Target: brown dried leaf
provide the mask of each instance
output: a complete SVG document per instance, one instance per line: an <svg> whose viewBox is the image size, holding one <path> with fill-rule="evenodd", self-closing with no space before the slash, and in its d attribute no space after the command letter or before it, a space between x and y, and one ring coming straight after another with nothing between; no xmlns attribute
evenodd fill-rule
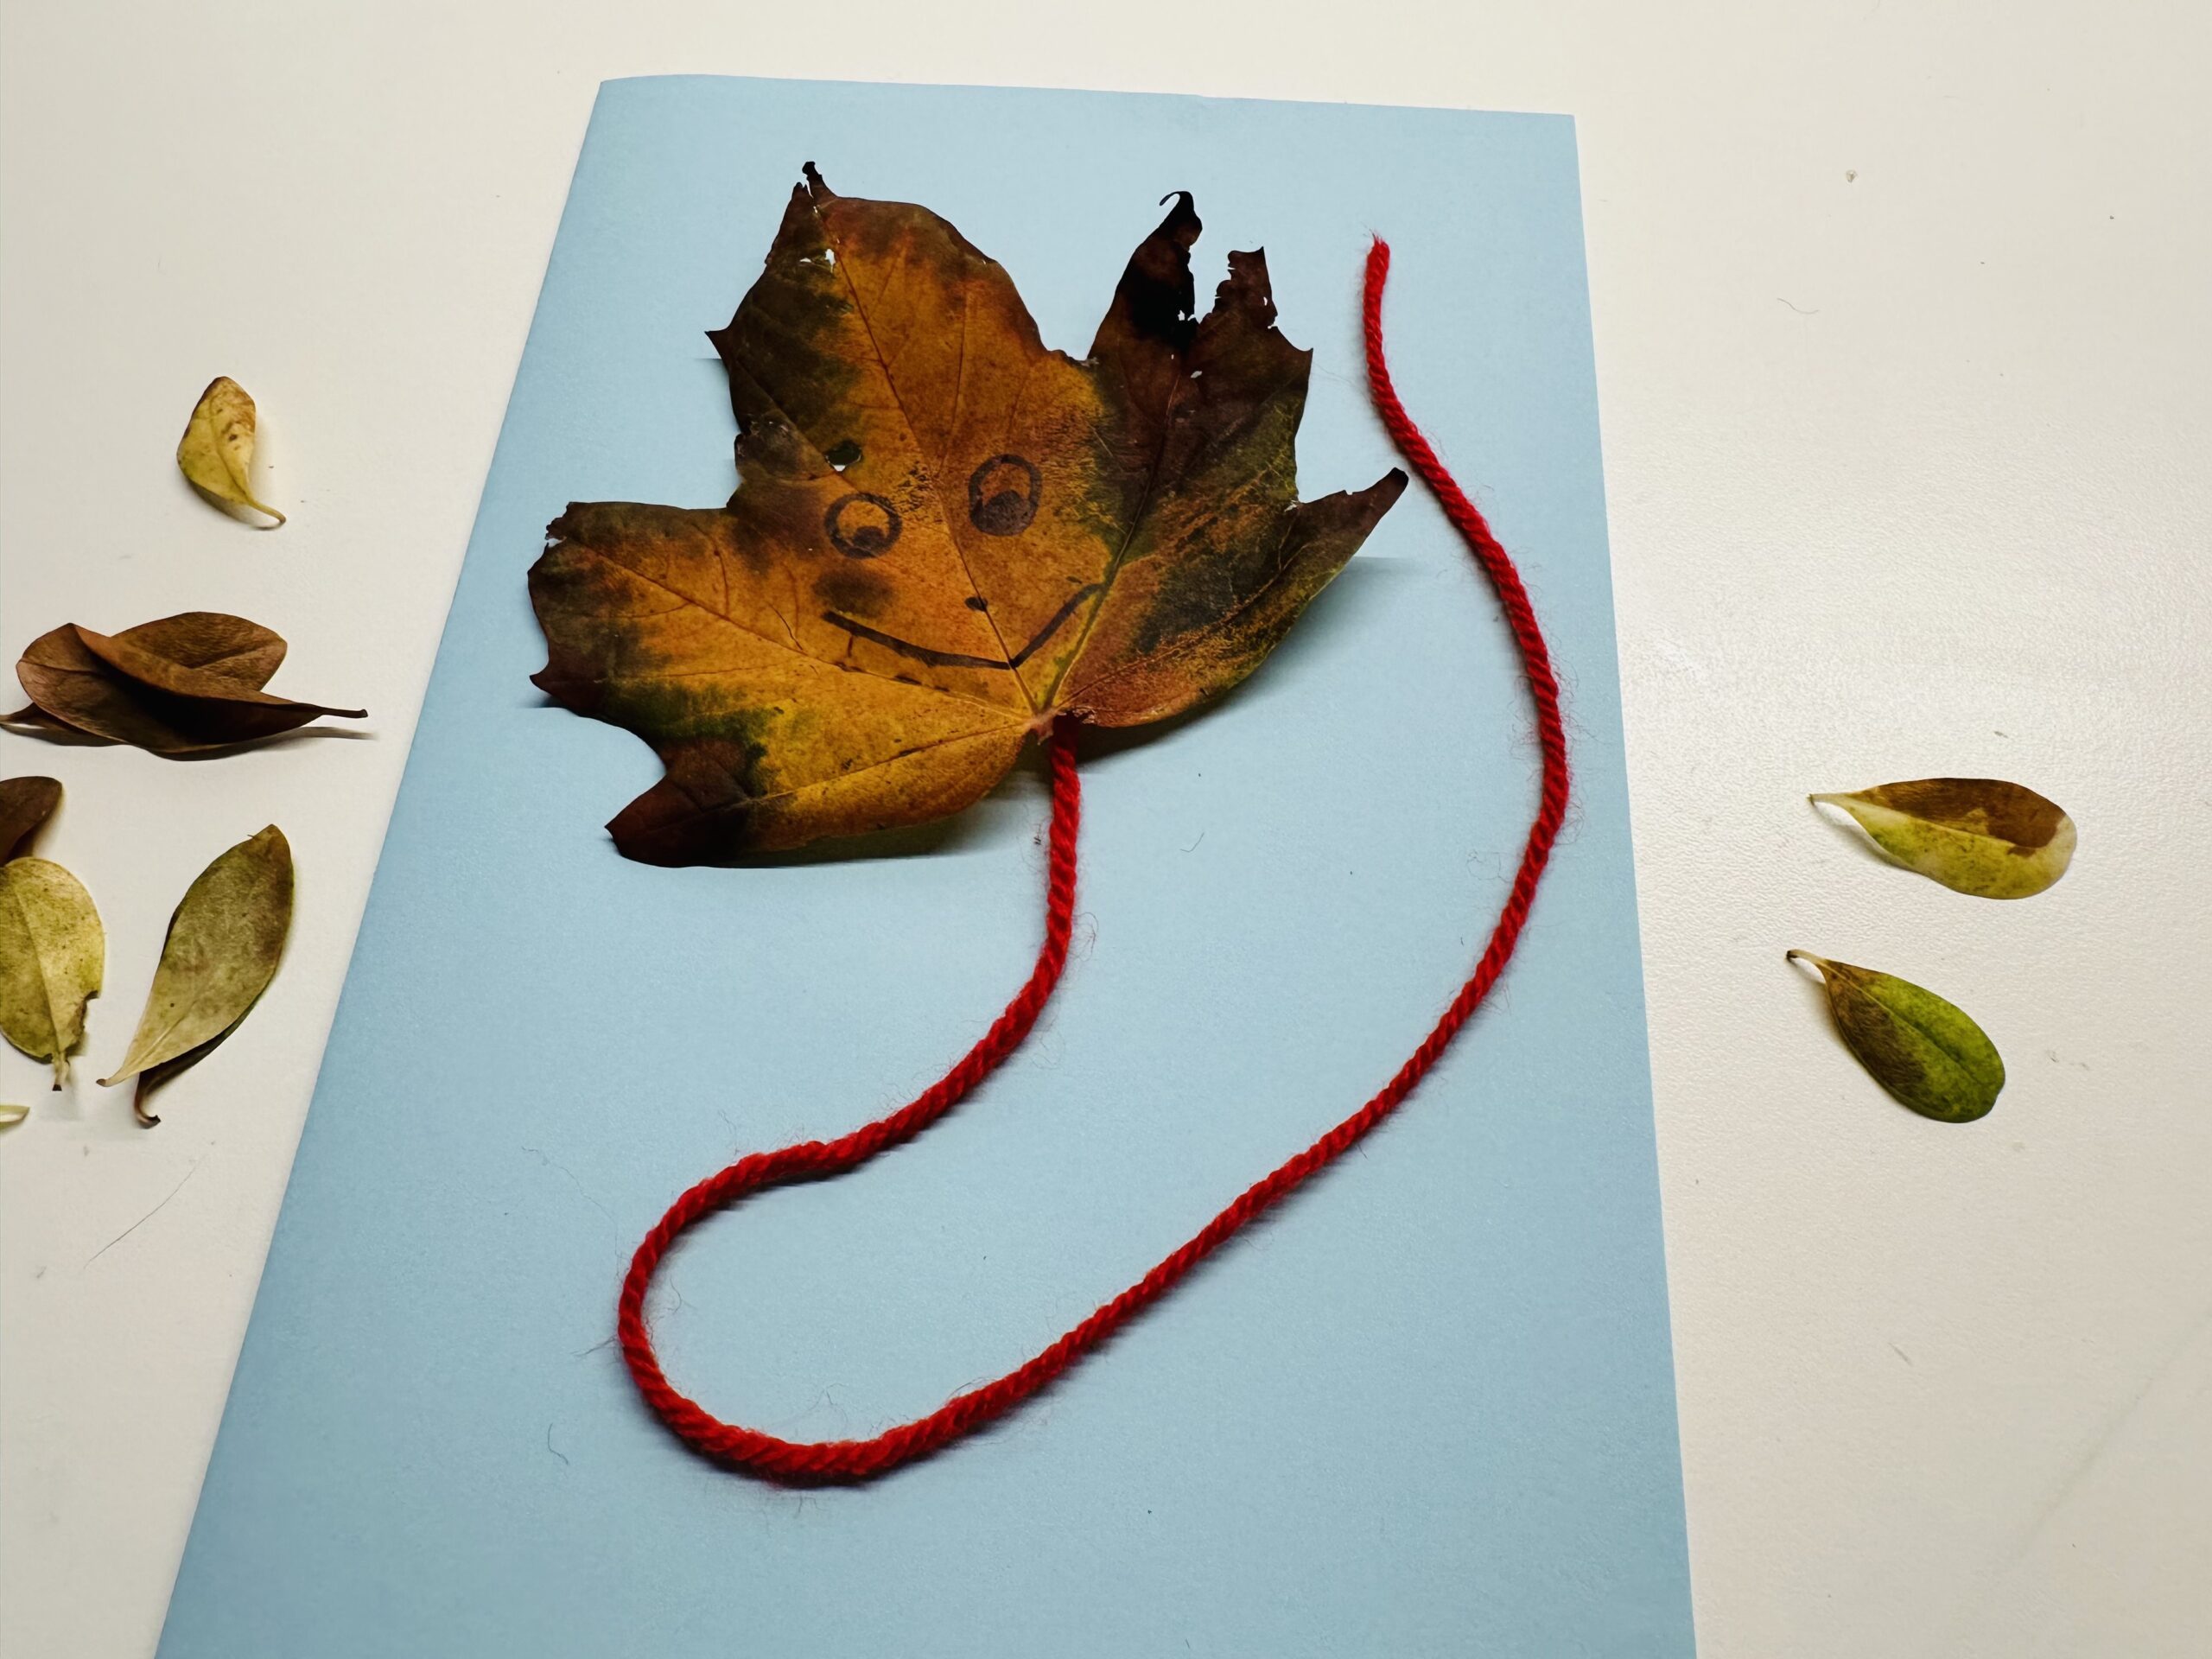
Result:
<svg viewBox="0 0 2212 1659"><path fill-rule="evenodd" d="M62 789L58 780L47 776L25 776L0 780L0 864L13 859L26 851L37 831L60 802Z"/></svg>
<svg viewBox="0 0 2212 1659"><path fill-rule="evenodd" d="M296 728L323 715L364 719L366 712L289 700L260 690L284 658L285 644L279 635L247 620L221 613L195 612L172 616L108 637L73 624L53 630L30 644L18 664L18 677L39 711L73 729L170 756L228 747Z"/></svg>

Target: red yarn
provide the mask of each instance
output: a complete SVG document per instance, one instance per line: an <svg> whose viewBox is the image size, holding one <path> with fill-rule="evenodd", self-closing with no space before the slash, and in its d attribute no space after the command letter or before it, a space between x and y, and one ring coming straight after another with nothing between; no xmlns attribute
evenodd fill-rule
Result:
<svg viewBox="0 0 2212 1659"><path fill-rule="evenodd" d="M1427 1035L1377 1095L1310 1146L1254 1185L1139 1281L1018 1369L954 1397L933 1412L865 1440L796 1443L716 1418L670 1384L655 1356L643 1314L647 1290L666 1250L681 1233L714 1211L766 1187L840 1175L926 1129L989 1074L1024 1039L1061 976L1071 937L1080 798L1071 720L1056 722L1048 745L1052 793L1044 941L1029 978L988 1033L945 1076L906 1106L833 1141L810 1141L746 1157L683 1193L638 1247L620 1296L618 1332L624 1358L644 1399L673 1431L697 1451L747 1472L798 1484L863 1481L945 1446L1025 1402L1093 1350L1244 1226L1348 1150L1394 1112L1440 1056L1500 976L1515 947L1567 810L1570 778L1555 677L1530 602L1511 560L1407 414L1393 389L1384 358L1381 313L1389 250L1377 237L1367 258L1363 310L1368 371L1373 401L1397 446L1428 484L1492 583L1519 649L1535 709L1542 767L1540 803L1513 882L1479 962Z"/></svg>

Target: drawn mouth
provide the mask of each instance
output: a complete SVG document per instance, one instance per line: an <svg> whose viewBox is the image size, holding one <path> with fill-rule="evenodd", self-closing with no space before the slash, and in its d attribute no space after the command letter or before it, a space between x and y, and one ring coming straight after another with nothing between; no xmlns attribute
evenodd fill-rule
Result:
<svg viewBox="0 0 2212 1659"><path fill-rule="evenodd" d="M833 611L823 613L823 620L859 638L931 665L1001 671L1019 670L1052 637L1086 601L1100 592L1103 585L1092 582L1075 591L1027 644L1007 658L943 651L898 638Z"/></svg>

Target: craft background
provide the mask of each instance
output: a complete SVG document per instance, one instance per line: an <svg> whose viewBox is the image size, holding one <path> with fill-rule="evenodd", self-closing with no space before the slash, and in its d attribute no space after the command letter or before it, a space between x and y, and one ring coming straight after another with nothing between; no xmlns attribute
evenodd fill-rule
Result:
<svg viewBox="0 0 2212 1659"><path fill-rule="evenodd" d="M1688 1650L1688 1599L1572 125L1560 118L1019 92L670 79L603 89L516 385L170 1613L163 1654L601 1652L726 1653L733 1620L761 1653L1236 1650L1411 1653L1553 1643L1625 1655ZM1010 269L1049 340L1081 349L1165 191L1197 193L1202 295L1234 248L1266 245L1287 333L1318 353L1299 466L1306 493L1372 480L1394 460L1366 403L1357 347L1359 278L1370 226L1390 228L1398 259L1390 321L1402 394L1479 474L1572 684L1579 812L1509 982L1395 1128L1294 1201L1033 1410L870 1490L793 1497L699 1463L640 1410L607 1338L615 1274L671 1193L737 1150L845 1128L912 1090L995 1016L1034 949L1041 798L1029 779L931 837L758 870L664 870L621 861L598 825L658 771L635 738L548 706L526 679L543 655L521 583L549 520L572 498L713 504L730 489L730 412L703 327L726 320L807 159L840 190L926 202ZM836 1436L910 1414L1033 1351L1371 1091L1425 1030L1479 949L1531 806L1533 761L1516 663L1478 574L1431 503L1410 494L1265 671L1209 714L1089 762L1081 951L1038 1039L955 1117L876 1167L749 1206L689 1241L659 1284L661 1352L681 1385L785 1436Z"/></svg>
<svg viewBox="0 0 2212 1659"><path fill-rule="evenodd" d="M0 1096L35 1108L0 1144L0 1650L146 1656L155 1645L444 616L597 86L605 76L701 68L1574 111L1591 263L1700 1652L1730 1659L2202 1654L2212 1643L2200 1564L2212 1551L2212 1331L2195 1263L2208 1260L2212 899L2195 836L2211 760L2208 325L2201 297L2212 268L2212 12L2187 0L1981 3L1372 0L1351 9L1172 0L1042 10L1022 0L847 0L830 22L745 0L397 0L353 10L272 0L0 6L0 365L25 395L0 399L0 663L60 619L120 624L210 603L282 625L300 689L365 702L373 732L181 766L128 752L0 743L70 792L43 845L86 879L115 940L88 1046L95 1065L120 1055L175 899L209 856L273 818L302 851L301 905L285 964L246 1031L176 1085L191 1095L150 1137L91 1080L54 1097L37 1064L0 1051ZM2063 884L2028 905L1976 905L1893 870L1814 823L1802 791L1961 770L2027 779L2075 813L2085 850ZM1999 1119L1962 1135L1887 1107L1779 956L1792 943L1903 970L1968 1001L2017 1064ZM194 499L171 459L189 402L216 372L241 376L264 405L260 474L292 522L259 536Z"/></svg>

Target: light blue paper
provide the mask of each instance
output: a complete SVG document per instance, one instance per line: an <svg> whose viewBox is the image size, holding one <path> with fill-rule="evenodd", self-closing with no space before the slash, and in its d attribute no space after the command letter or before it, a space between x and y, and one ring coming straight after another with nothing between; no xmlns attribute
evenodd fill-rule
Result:
<svg viewBox="0 0 2212 1659"><path fill-rule="evenodd" d="M602 88L522 364L163 1637L165 1659L1030 1656L1677 1655L1693 1646L1573 125L1563 118L1064 92L658 78ZM543 657L523 583L548 523L571 498L714 505L732 488L730 410L703 330L728 320L808 159L842 193L926 203L1008 267L1049 341L1080 352L1164 193L1196 192L1202 297L1234 247L1266 245L1286 334L1317 352L1299 460L1304 495L1368 484L1394 462L1361 380L1357 296L1370 232L1395 245L1388 321L1400 389L1522 563L1565 675L1577 766L1575 811L1520 951L1497 995L1400 1117L1043 1398L998 1427L868 1488L796 1494L717 1470L686 1452L638 1403L609 1340L618 1278L637 1239L677 1192L740 1152L842 1131L911 1096L984 1028L1025 972L1039 925L1044 792L1033 767L963 818L899 850L756 869L663 871L620 860L599 825L658 772L635 737L547 705L527 681ZM656 1322L671 1376L710 1407L794 1439L868 1433L1027 1358L1376 1088L1420 1038L1480 950L1532 808L1536 761L1510 644L1467 556L1417 485L1261 673L1200 718L1088 757L1079 954L1040 1030L1001 1075L923 1140L837 1183L777 1193L695 1234L663 1276Z"/></svg>

